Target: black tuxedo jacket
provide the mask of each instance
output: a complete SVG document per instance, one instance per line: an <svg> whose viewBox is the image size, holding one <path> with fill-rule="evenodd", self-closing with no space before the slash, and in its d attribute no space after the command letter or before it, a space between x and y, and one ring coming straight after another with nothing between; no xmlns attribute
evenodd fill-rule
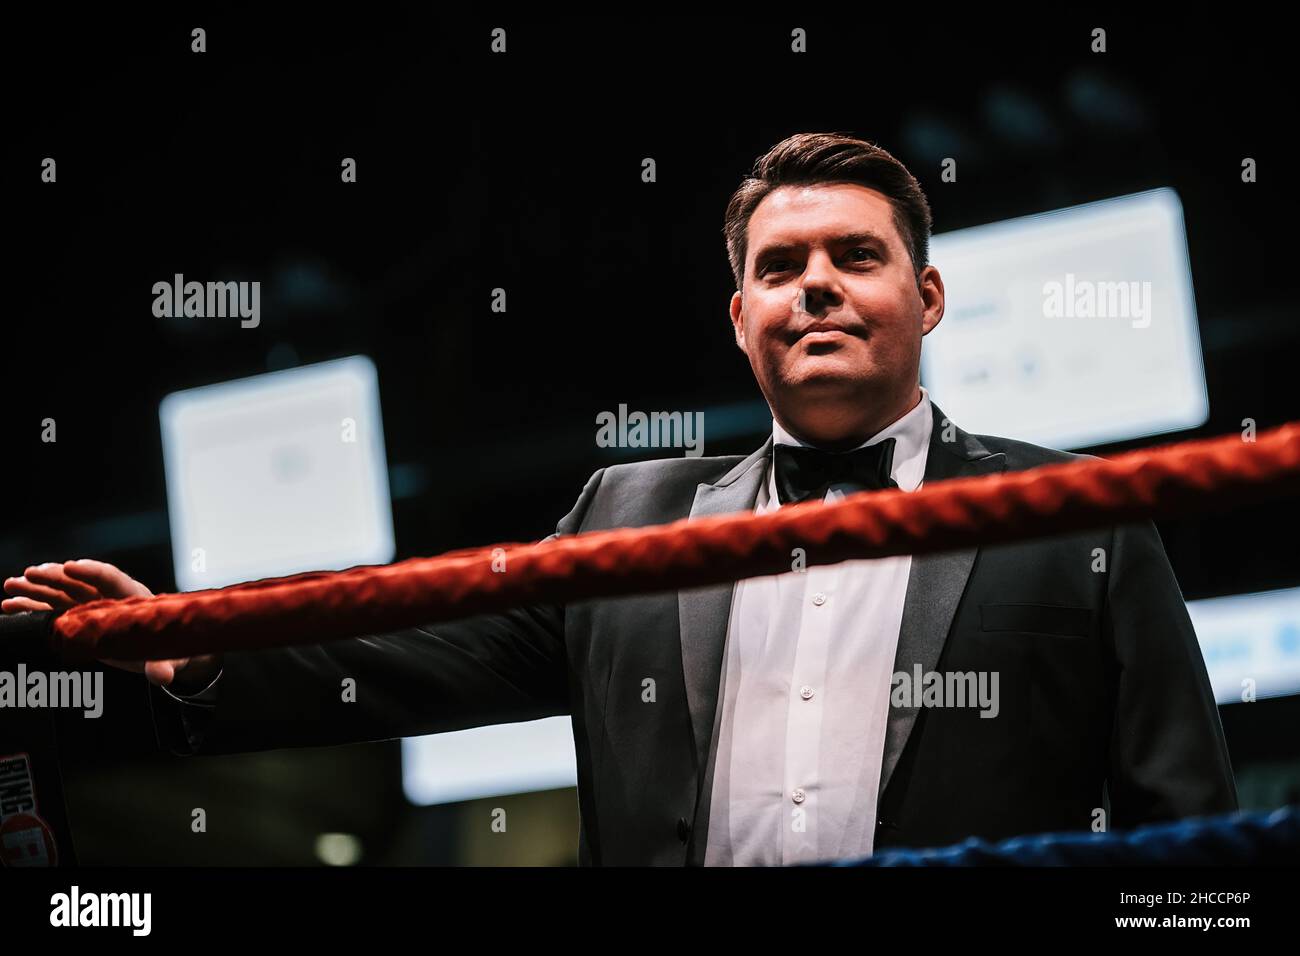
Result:
<svg viewBox="0 0 1300 956"><path fill-rule="evenodd" d="M1154 525L1150 521L1043 539L912 557L894 672L998 671L999 716L981 719L978 708L890 707L874 846L938 846L975 836L993 839L1038 832L1089 829L1103 810L1108 828L1237 809L1236 791L1218 713L1190 617ZM692 865L704 861L723 657L733 584L526 609L320 645L227 654L214 708L183 704L149 687L159 744L177 754L223 753L384 739L571 714L578 769L579 859L583 865ZM668 523L677 519L752 510L771 455L771 438L752 455L659 460L605 467L592 476L556 534ZM934 425L925 472L926 482L1013 470L1080 457L1016 441L964 433L933 404ZM342 702L342 679L356 679L356 702ZM642 701L642 681L655 678L657 701Z"/></svg>

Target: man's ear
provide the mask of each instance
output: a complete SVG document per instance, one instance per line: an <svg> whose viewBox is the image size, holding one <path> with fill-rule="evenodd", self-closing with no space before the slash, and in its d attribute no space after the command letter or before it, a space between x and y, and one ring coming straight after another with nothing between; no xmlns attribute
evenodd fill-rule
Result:
<svg viewBox="0 0 1300 956"><path fill-rule="evenodd" d="M737 346L747 354L744 332L743 313L743 298L741 292L737 291L733 295L729 305L729 311Z"/></svg>
<svg viewBox="0 0 1300 956"><path fill-rule="evenodd" d="M918 291L923 302L922 325L922 336L926 335L937 326L943 317L945 306L945 292L942 278L937 268L930 264L921 273L918 280Z"/></svg>

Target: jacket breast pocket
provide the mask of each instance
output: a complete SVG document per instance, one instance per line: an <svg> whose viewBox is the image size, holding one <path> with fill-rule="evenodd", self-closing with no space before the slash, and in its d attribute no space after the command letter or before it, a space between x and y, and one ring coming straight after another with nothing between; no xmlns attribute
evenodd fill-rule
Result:
<svg viewBox="0 0 1300 956"><path fill-rule="evenodd" d="M1051 635L1062 637L1087 637L1091 629L1092 613L1091 608L1054 605L1030 604L984 604L980 606L981 618L981 630L988 632L1015 632Z"/></svg>

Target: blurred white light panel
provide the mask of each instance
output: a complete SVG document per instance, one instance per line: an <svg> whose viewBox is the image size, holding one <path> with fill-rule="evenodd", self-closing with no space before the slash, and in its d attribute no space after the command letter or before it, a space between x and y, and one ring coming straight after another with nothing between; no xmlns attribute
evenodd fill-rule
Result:
<svg viewBox="0 0 1300 956"><path fill-rule="evenodd" d="M964 429L1068 449L1195 428L1208 419L1208 401L1181 203L1173 189L1161 189L933 236L930 257L945 281L946 305L942 322L923 339L921 374L925 386Z"/></svg>
<svg viewBox="0 0 1300 956"><path fill-rule="evenodd" d="M376 368L367 357L353 357L172 393L160 405L163 452L176 582L182 592L312 570L338 570L358 565L390 563L394 555L394 538Z"/></svg>
<svg viewBox="0 0 1300 956"><path fill-rule="evenodd" d="M497 725L406 739L402 743L403 789L408 800L418 806L577 786L577 771L571 717L555 716L539 720Z"/></svg>
<svg viewBox="0 0 1300 956"><path fill-rule="evenodd" d="M1300 587L1193 601L1187 604L1198 637L1216 700L1220 704L1241 703L1248 679L1257 698L1285 696L1300 693Z"/></svg>

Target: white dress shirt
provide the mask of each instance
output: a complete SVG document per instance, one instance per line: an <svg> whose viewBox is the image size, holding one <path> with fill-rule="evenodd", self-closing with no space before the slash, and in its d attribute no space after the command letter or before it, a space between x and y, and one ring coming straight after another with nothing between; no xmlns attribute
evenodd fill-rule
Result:
<svg viewBox="0 0 1300 956"><path fill-rule="evenodd" d="M911 563L910 555L818 566L736 582L721 673L722 705L704 865L779 865L871 855L893 669ZM859 447L895 438L891 476L902 490L912 492L922 484L933 422L928 392L921 386L919 404ZM768 460L768 479L754 510L760 514L780 507L772 462ZM830 503L861 487L835 483L823 499ZM775 444L806 445L773 422Z"/></svg>

